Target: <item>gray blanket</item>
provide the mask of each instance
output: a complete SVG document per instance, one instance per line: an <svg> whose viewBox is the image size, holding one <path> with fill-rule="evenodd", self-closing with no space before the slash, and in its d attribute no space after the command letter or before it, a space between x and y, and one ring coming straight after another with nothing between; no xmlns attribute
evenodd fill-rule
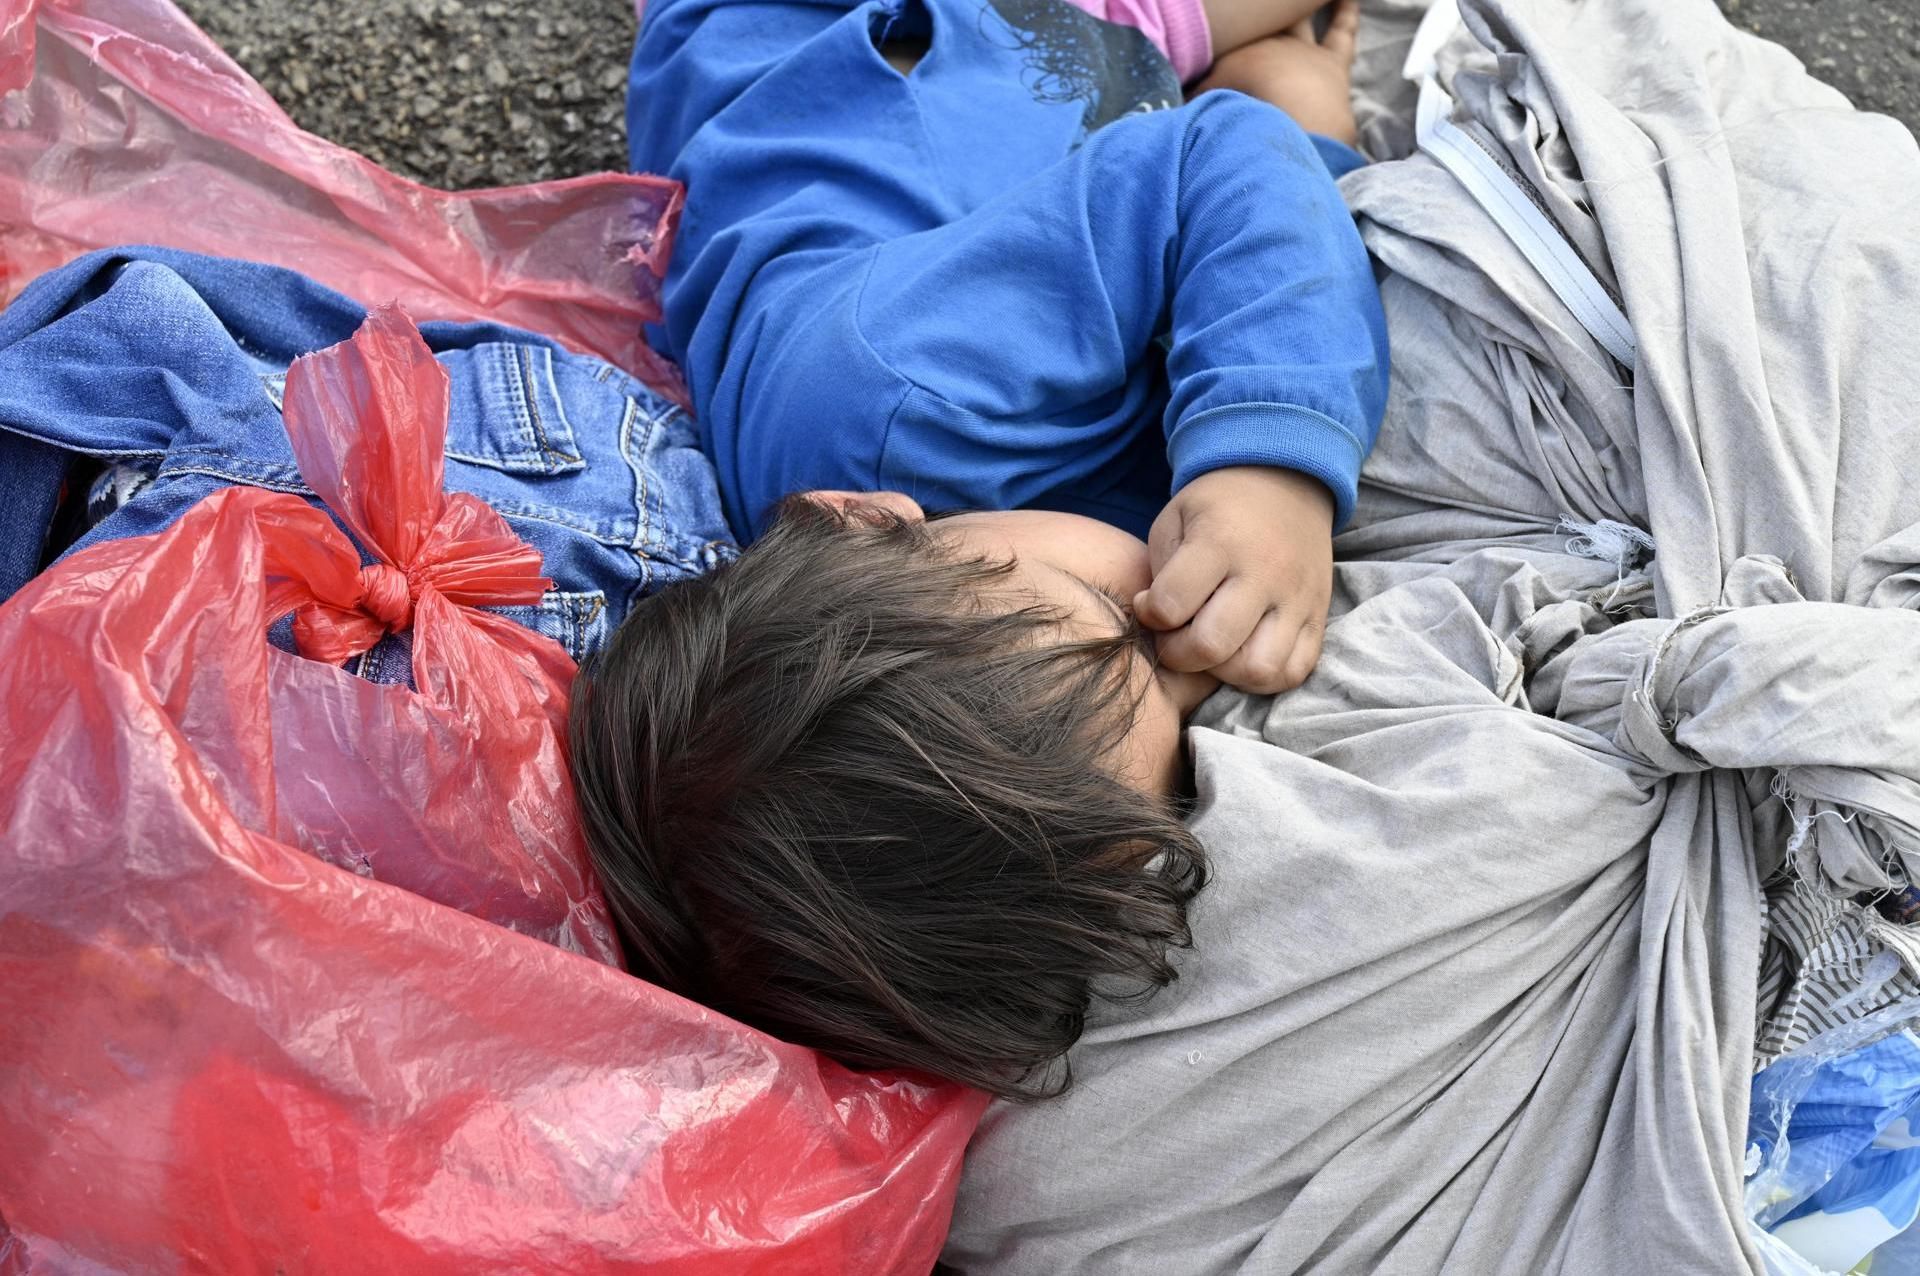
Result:
<svg viewBox="0 0 1920 1276"><path fill-rule="evenodd" d="M1519 177L1629 316L1639 351L1631 369L1609 356L1454 178L1423 154L1360 171L1344 187L1384 275L1395 360L1392 401L1342 558L1324 660L1305 688L1280 698L1216 695L1194 727L1200 833L1217 863L1177 985L1142 1005L1102 1006L1072 1057L1078 1088L1052 1104L995 1107L970 1154L946 1260L977 1273L1759 1272L1740 1197L1756 1034L1796 991L1757 992L1770 892L1808 898L1919 976L1920 942L1853 899L1920 870L1920 151L1896 122L1856 112L1779 48L1731 29L1709 0L1467 0L1467 27L1441 60L1463 123ZM1365 139L1397 155L1411 146L1410 95L1377 76L1404 51L1409 0L1377 3Z"/></svg>

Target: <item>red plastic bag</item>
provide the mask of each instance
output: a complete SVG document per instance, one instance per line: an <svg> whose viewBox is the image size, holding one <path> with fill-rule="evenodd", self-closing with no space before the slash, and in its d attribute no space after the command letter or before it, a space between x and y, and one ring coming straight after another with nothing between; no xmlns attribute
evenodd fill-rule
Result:
<svg viewBox="0 0 1920 1276"><path fill-rule="evenodd" d="M378 561L368 566L326 513L300 500L228 493L261 530L267 620L293 612L296 643L308 660L269 669L271 739L210 739L205 750L235 749L225 768L272 756L278 773L279 838L329 861L612 965L620 961L611 918L585 857L561 745L574 663L556 643L480 607L537 603L548 587L537 552L474 495L442 490L449 378L402 311L377 309L349 342L295 361L286 377L283 418L305 481ZM413 629L413 672L424 697L318 671L369 648L387 632Z"/></svg>
<svg viewBox="0 0 1920 1276"><path fill-rule="evenodd" d="M926 1272L944 1237L962 1150L985 1101L978 1095L905 1077L854 1073L624 975L580 841L560 743L572 664L558 646L473 605L538 596L539 560L485 504L440 490L447 380L403 314L380 311L351 342L298 362L287 379L286 420L304 476L378 560L368 567L325 513L290 495L235 487L208 497L162 534L101 544L62 560L0 610L0 980L0 1272ZM330 661L411 620L417 694L271 648L266 626L291 609L302 639Z"/></svg>
<svg viewBox="0 0 1920 1276"><path fill-rule="evenodd" d="M680 206L680 185L655 177L605 173L538 185L448 193L418 185L296 127L270 96L167 0L0 0L0 304L46 271L95 248L147 243L289 266L370 306L398 301L419 319L490 319L542 333L624 368L676 401L686 402L678 371L644 345L640 324L659 318L658 292Z"/></svg>

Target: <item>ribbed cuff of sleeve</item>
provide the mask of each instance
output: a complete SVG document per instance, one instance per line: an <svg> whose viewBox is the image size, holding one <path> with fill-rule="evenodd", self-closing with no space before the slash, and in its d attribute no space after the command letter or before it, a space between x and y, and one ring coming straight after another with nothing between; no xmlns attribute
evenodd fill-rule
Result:
<svg viewBox="0 0 1920 1276"><path fill-rule="evenodd" d="M1200 0L1160 0L1161 14L1169 59L1180 81L1185 85L1201 77L1213 63L1212 37L1205 11Z"/></svg>
<svg viewBox="0 0 1920 1276"><path fill-rule="evenodd" d="M1352 432L1327 415L1296 405L1273 403L1241 403L1212 408L1179 422L1168 439L1175 493L1202 473L1234 465L1259 465L1290 469L1312 476L1325 484L1335 499L1335 530L1343 526L1352 514L1357 497L1357 481L1365 450Z"/></svg>
<svg viewBox="0 0 1920 1276"><path fill-rule="evenodd" d="M1353 171L1365 166L1369 161L1354 148L1328 137L1309 133L1309 138L1324 165L1336 181Z"/></svg>

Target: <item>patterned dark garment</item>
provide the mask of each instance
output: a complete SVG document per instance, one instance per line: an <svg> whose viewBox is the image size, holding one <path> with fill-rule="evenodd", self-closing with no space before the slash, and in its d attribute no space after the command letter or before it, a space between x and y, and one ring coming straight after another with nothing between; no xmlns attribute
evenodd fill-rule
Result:
<svg viewBox="0 0 1920 1276"><path fill-rule="evenodd" d="M981 12L983 27L991 38L1013 41L1011 47L1025 52L1023 82L1037 101L1050 104L1084 103L1083 128L1087 134L1128 114L1177 106L1183 100L1181 86L1165 56L1140 31L1097 19L1064 0L988 0Z"/></svg>

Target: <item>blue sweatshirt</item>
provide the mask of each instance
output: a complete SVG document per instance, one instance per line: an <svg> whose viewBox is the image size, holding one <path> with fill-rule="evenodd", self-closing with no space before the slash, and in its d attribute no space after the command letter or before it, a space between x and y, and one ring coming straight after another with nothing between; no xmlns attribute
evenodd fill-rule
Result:
<svg viewBox="0 0 1920 1276"><path fill-rule="evenodd" d="M664 297L666 343L687 374L704 446L716 464L727 515L744 538L759 534L781 496L810 488L907 491L930 509L1051 508L1091 514L1143 536L1173 491L1211 468L1249 464L1290 467L1324 481L1345 521L1383 409L1387 382L1385 322L1370 264L1330 173L1362 162L1339 144L1307 137L1282 111L1234 93L1209 93L1184 107L1167 63L1137 32L1100 22L1059 0L649 0L633 61L628 110L633 165L683 180L688 197ZM881 57L879 38L903 34L930 38L930 52L904 77Z"/></svg>

